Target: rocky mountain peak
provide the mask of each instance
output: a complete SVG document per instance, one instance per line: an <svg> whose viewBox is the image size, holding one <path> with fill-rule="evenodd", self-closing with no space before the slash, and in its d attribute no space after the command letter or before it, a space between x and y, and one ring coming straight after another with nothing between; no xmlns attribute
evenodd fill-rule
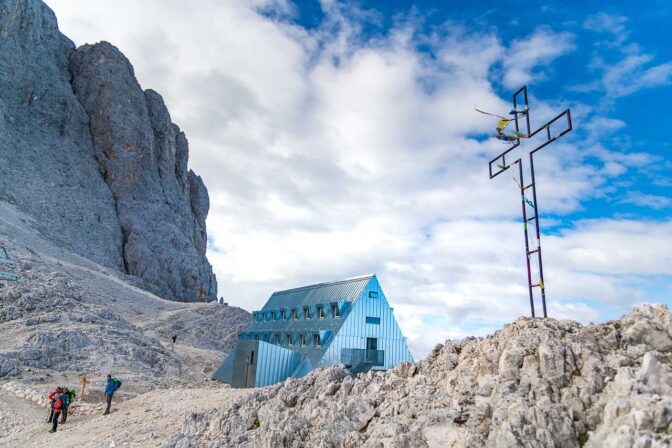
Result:
<svg viewBox="0 0 672 448"><path fill-rule="evenodd" d="M139 278L145 288L164 298L181 301L207 301L216 298L216 280L205 254L207 242L205 222L209 207L208 193L201 179L187 167L189 152L186 136L172 120L161 96L153 90L143 91L127 58L112 44L105 42L75 48L74 44L59 32L54 14L43 2L36 0L0 0L0 90L0 197L37 219L42 233L69 249L96 262Z"/></svg>

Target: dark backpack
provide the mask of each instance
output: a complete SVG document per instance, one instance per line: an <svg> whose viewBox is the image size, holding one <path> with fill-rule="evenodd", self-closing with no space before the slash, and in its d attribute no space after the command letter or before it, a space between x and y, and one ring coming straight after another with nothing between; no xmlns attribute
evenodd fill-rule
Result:
<svg viewBox="0 0 672 448"><path fill-rule="evenodd" d="M122 383L118 378L113 378L113 381L115 385L115 391L117 390L121 387Z"/></svg>
<svg viewBox="0 0 672 448"><path fill-rule="evenodd" d="M75 400L76 394L73 390L69 391L69 402L71 403Z"/></svg>

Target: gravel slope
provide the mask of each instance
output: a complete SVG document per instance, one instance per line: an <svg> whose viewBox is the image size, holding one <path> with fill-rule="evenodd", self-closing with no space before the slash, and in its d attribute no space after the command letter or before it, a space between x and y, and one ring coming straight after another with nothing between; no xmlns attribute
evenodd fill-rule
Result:
<svg viewBox="0 0 672 448"><path fill-rule="evenodd" d="M32 219L7 203L0 201L0 242L14 260L22 281L0 283L0 379L18 378L27 383L49 387L55 381L74 381L80 374L99 379L109 372L127 379L127 393L141 393L154 388L181 385L195 385L208 381L209 373L215 369L233 344L237 333L248 324L250 316L245 310L211 303L179 303L161 299L137 286L135 278L97 264L52 243L41 235ZM173 333L178 335L178 346L173 350L169 341ZM93 390L103 387L94 383Z"/></svg>

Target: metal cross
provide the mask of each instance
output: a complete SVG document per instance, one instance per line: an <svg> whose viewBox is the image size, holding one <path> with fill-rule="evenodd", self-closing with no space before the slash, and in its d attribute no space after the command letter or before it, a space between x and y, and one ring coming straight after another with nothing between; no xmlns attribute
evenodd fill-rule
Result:
<svg viewBox="0 0 672 448"><path fill-rule="evenodd" d="M542 253L540 240L539 209L536 191L534 165L534 154L541 149L558 139L572 130L570 109L567 109L548 122L532 132L530 126L530 114L528 101L527 88L524 86L513 94L513 111L518 111L519 104L522 108L525 113L514 113L515 131L520 132L520 125L519 120L523 120L527 131L526 136L530 138L545 130L545 141L530 151L529 156L531 183L525 186L521 157L509 164L506 158L507 154L520 145L520 139L516 139L508 149L489 162L489 174L491 179L506 171L513 165L518 165L519 179L523 220L529 295L532 317L535 317L534 297L533 288L539 288L543 310L543 317L547 317L542 260ZM528 226L530 222L534 222L536 237L536 247L531 250L528 232ZM565 116L566 118L566 127L557 134L552 135L551 126ZM535 254L537 258L538 274L538 280L534 281L532 275L531 258ZM520 105L517 98L522 94L524 103ZM531 190L531 201L526 194L527 190Z"/></svg>

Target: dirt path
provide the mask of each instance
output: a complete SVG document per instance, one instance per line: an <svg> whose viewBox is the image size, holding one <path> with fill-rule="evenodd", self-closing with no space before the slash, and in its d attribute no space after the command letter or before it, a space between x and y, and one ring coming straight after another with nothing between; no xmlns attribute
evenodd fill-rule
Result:
<svg viewBox="0 0 672 448"><path fill-rule="evenodd" d="M0 446L7 448L16 448L26 446L28 440L35 437L44 428L44 433L48 435L49 428L46 422L48 415L46 410L39 407L32 402L15 397L9 394L3 394L2 403L0 407Z"/></svg>
<svg viewBox="0 0 672 448"><path fill-rule="evenodd" d="M220 406L238 396L249 393L249 390L232 389L224 386L213 389L177 389L152 391L130 400L118 403L113 402L112 413L106 416L99 414L78 416L70 415L65 425L59 425L57 433L49 434L50 426L46 421L46 411L27 401L10 396L0 410L0 446L10 448L45 448L62 447L103 448L136 447L140 448L159 447L180 429L184 416L189 412L206 410Z"/></svg>

